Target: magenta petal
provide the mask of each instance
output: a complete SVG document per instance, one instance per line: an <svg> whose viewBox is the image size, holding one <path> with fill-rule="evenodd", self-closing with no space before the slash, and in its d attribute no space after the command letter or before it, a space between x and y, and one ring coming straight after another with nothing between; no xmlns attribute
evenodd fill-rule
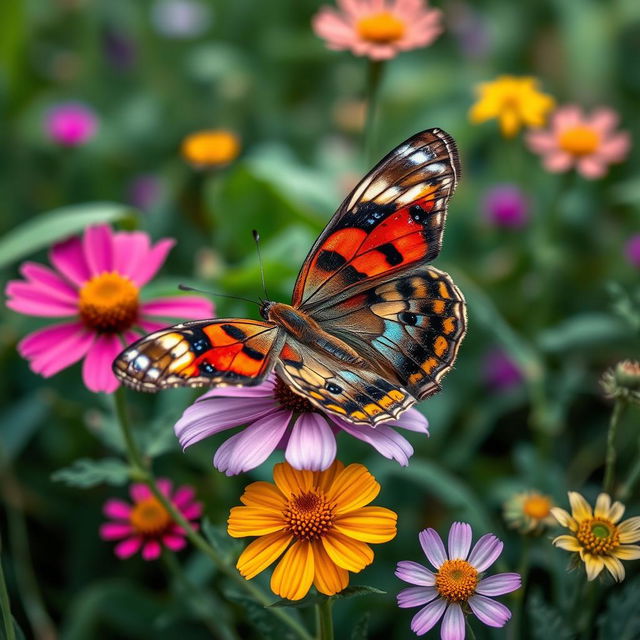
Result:
<svg viewBox="0 0 640 640"><path fill-rule="evenodd" d="M85 259L80 237L72 237L65 241L54 245L50 251L50 260L57 270L65 276L69 281L78 286L80 286L91 278L89 267Z"/></svg>
<svg viewBox="0 0 640 640"><path fill-rule="evenodd" d="M160 298L147 302L141 304L140 309L143 315L161 316L167 318L179 318L202 319L211 318L215 315L213 302L201 296L179 296Z"/></svg>
<svg viewBox="0 0 640 640"><path fill-rule="evenodd" d="M433 528L429 528L419 533L419 540L422 548L427 558L436 569L439 569L442 564L447 560L447 557L444 545L438 533Z"/></svg>
<svg viewBox="0 0 640 640"><path fill-rule="evenodd" d="M497 537L492 534L486 534L479 539L475 545L467 561L474 566L478 572L482 572L492 565L502 552L503 544Z"/></svg>
<svg viewBox="0 0 640 640"><path fill-rule="evenodd" d="M402 580L411 584L423 586L431 586L435 585L435 575L429 569L418 563L410 561L402 561L397 564L395 575Z"/></svg>
<svg viewBox="0 0 640 640"><path fill-rule="evenodd" d="M27 282L19 281L12 281L7 284L5 292L9 299L6 303L7 307L17 312L29 315L45 317L67 317L77 315L78 311L77 302L67 300L55 295L55 291Z"/></svg>
<svg viewBox="0 0 640 640"><path fill-rule="evenodd" d="M168 253L175 244L175 240L171 239L163 239L156 243L154 247L148 251L146 255L139 265L135 272L131 277L136 285L142 286L152 279L164 262Z"/></svg>
<svg viewBox="0 0 640 640"><path fill-rule="evenodd" d="M428 429L429 425L427 418L417 410L413 408L410 408L401 415L399 419L395 420L392 420L382 423L386 426L391 427L400 427L412 431L422 433L429 435Z"/></svg>
<svg viewBox="0 0 640 640"><path fill-rule="evenodd" d="M130 524L120 523L106 523L100 526L100 537L105 540L111 540L124 538L131 535L134 531L132 526Z"/></svg>
<svg viewBox="0 0 640 640"><path fill-rule="evenodd" d="M118 273L134 281L134 276L138 267L144 260L150 249L150 240L148 234L140 231L133 232L117 232L112 235L113 259L113 269Z"/></svg>
<svg viewBox="0 0 640 640"><path fill-rule="evenodd" d="M428 604L413 617L411 623L411 630L415 632L418 635L422 635L435 626L442 616L447 606L447 602L442 598L438 598L435 600Z"/></svg>
<svg viewBox="0 0 640 640"><path fill-rule="evenodd" d="M488 626L497 627L502 627L511 617L511 613L507 607L496 601L481 595L474 595L469 598L468 603L476 617Z"/></svg>
<svg viewBox="0 0 640 640"><path fill-rule="evenodd" d="M92 277L105 272L109 272L113 270L113 261L111 237L112 232L109 226L105 224L100 224L86 229L82 240L84 256Z"/></svg>
<svg viewBox="0 0 640 640"><path fill-rule="evenodd" d="M163 544L169 549L173 551L178 551L182 549L186 546L186 541L184 537L177 535L172 535L168 534L162 537Z"/></svg>
<svg viewBox="0 0 640 640"><path fill-rule="evenodd" d="M162 548L160 542L156 540L148 540L144 545L142 551L142 556L144 560L149 561L157 559L161 554Z"/></svg>
<svg viewBox="0 0 640 640"><path fill-rule="evenodd" d="M287 427L292 414L292 411L280 411L258 420L253 424L230 438L219 447L214 458L214 466L229 476L244 472L254 468L260 464L272 453Z"/></svg>
<svg viewBox="0 0 640 640"><path fill-rule="evenodd" d="M121 558L127 558L131 556L136 553L139 549L142 543L142 539L139 537L132 537L117 544L114 550L116 555Z"/></svg>
<svg viewBox="0 0 640 640"><path fill-rule="evenodd" d="M185 485L178 488L176 490L173 497L173 502L177 507L181 509L186 507L190 505L193 501L195 497L195 491L193 487Z"/></svg>
<svg viewBox="0 0 640 640"><path fill-rule="evenodd" d="M18 350L22 357L27 358L31 358L37 356L44 351L56 346L61 342L83 331L84 327L80 322L75 322L71 323L64 323L45 327L27 335L18 345Z"/></svg>
<svg viewBox="0 0 640 640"><path fill-rule="evenodd" d="M103 505L103 513L108 517L120 520L128 521L132 509L131 505L121 500L114 499L110 499Z"/></svg>
<svg viewBox="0 0 640 640"><path fill-rule="evenodd" d="M199 518L202 514L203 509L201 503L194 503L182 508L181 512L184 517L189 520L194 520Z"/></svg>
<svg viewBox="0 0 640 640"><path fill-rule="evenodd" d="M476 593L488 596L497 596L509 593L521 587L521 576L516 573L501 573L483 579L477 584Z"/></svg>
<svg viewBox="0 0 640 640"><path fill-rule="evenodd" d="M131 497L133 501L137 503L149 498L153 495L151 491L147 485L139 483L135 483L130 486L129 491Z"/></svg>
<svg viewBox="0 0 640 640"><path fill-rule="evenodd" d="M150 333L167 328L170 323L166 322L159 322L147 320L143 317L139 317L136 323L138 326L146 332Z"/></svg>
<svg viewBox="0 0 640 640"><path fill-rule="evenodd" d="M472 530L469 524L460 522L454 522L451 527L449 532L448 543L449 559L459 559L466 560L471 546L472 534Z"/></svg>
<svg viewBox="0 0 640 640"><path fill-rule="evenodd" d="M429 587L410 587L399 592L397 596L397 603L399 608L408 608L425 605L433 600L437 597L438 593L437 589L433 586Z"/></svg>
<svg viewBox="0 0 640 640"><path fill-rule="evenodd" d="M171 494L173 485L172 481L166 478L158 478L157 483L158 487L163 495L171 499Z"/></svg>
<svg viewBox="0 0 640 640"><path fill-rule="evenodd" d="M335 437L325 418L319 414L315 413L302 413L291 429L291 434L285 452L285 458L295 469L318 471L324 470L330 466L335 458L337 448Z"/></svg>
<svg viewBox="0 0 640 640"><path fill-rule="evenodd" d="M33 284L48 291L54 296L72 303L77 304L78 296L78 290L54 271L49 268L34 262L25 262L20 266L20 271L23 276Z"/></svg>
<svg viewBox="0 0 640 640"><path fill-rule="evenodd" d="M123 349L123 345L119 337L114 334L98 334L94 344L88 353L83 364L83 380L88 389L94 392L100 392L111 393L117 389L119 385L118 381L112 371L112 364L115 359Z"/></svg>

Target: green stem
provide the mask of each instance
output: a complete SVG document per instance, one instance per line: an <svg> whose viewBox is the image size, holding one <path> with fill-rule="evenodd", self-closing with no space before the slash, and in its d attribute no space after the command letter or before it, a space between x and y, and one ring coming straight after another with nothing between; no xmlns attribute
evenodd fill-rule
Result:
<svg viewBox="0 0 640 640"><path fill-rule="evenodd" d="M252 597L286 625L302 640L312 640L311 636L301 624L280 608L273 608L269 606L272 602L268 595L263 592L258 586L244 579L235 568L225 562L215 549L196 531L168 497L161 491L153 474L143 466L142 458L133 437L126 410L123 389L119 388L114 394L115 398L116 412L124 439L130 463L133 467L134 475L142 480L175 521L184 531L187 538L192 544L206 555L219 570L232 580L241 588L249 593Z"/></svg>
<svg viewBox="0 0 640 640"><path fill-rule="evenodd" d="M521 637L520 633L520 629L525 590L524 585L526 585L530 564L530 557L531 541L528 537L523 539L522 557L517 572L520 574L523 586L512 594L513 607L512 608L513 614L506 637L510 640L516 640Z"/></svg>
<svg viewBox="0 0 640 640"><path fill-rule="evenodd" d="M11 612L9 596L5 579L2 563L0 557L0 607L2 611L3 623L4 623L5 633L7 640L15 640L15 632L13 622L13 617Z"/></svg>
<svg viewBox="0 0 640 640"><path fill-rule="evenodd" d="M615 466L616 456L615 439L619 422L622 415L626 407L626 401L618 397L615 402L610 421L607 437L607 444L605 470L603 485L604 492L613 495L615 477Z"/></svg>
<svg viewBox="0 0 640 640"><path fill-rule="evenodd" d="M332 612L332 606L333 602L331 598L327 598L320 604L316 605L317 614L317 618L319 622L318 637L319 640L333 640L334 636Z"/></svg>
<svg viewBox="0 0 640 640"><path fill-rule="evenodd" d="M619 499L623 501L629 496L640 476L640 439L638 445L638 450L636 460L629 473L625 482L618 493Z"/></svg>
<svg viewBox="0 0 640 640"><path fill-rule="evenodd" d="M465 617L465 622L468 633L468 636L469 640L476 640L476 636L468 620L468 617Z"/></svg>
<svg viewBox="0 0 640 640"><path fill-rule="evenodd" d="M373 156L375 144L377 114L379 94L384 68L384 62L377 60L369 60L367 74L366 97L366 102L367 106L364 133L364 148L365 162L370 165L373 161Z"/></svg>

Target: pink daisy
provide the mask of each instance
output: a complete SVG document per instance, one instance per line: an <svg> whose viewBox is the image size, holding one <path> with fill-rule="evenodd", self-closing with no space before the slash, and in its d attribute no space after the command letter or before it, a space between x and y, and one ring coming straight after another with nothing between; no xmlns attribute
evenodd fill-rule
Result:
<svg viewBox="0 0 640 640"><path fill-rule="evenodd" d="M277 448L284 449L286 459L294 468L318 471L327 469L336 458L336 433L343 431L369 444L385 457L407 466L414 449L394 428L402 428L428 435L428 421L416 409L409 409L398 419L381 424L374 428L350 423L337 416L318 412L309 401L292 391L289 386L274 374L262 384L252 387L225 387L207 392L188 408L175 426L175 432L181 444L185 448L207 437L231 428L248 425L223 443L216 451L213 462L216 468L230 476L245 472L258 466Z"/></svg>
<svg viewBox="0 0 640 640"><path fill-rule="evenodd" d="M400 52L430 45L443 30L441 23L441 11L429 7L426 0L337 0L339 10L324 6L313 18L312 25L316 34L325 40L328 48L338 50L351 50L355 55L368 57L374 60L392 59Z"/></svg>
<svg viewBox="0 0 640 640"><path fill-rule="evenodd" d="M495 562L502 552L503 543L492 534L483 535L471 550L472 530L469 524L454 521L450 529L448 539L448 554L438 533L430 528L419 533L419 541L426 556L436 572L416 562L404 561L398 563L395 574L400 579L416 586L402 590L397 597L399 608L422 607L412 619L411 628L417 635L422 635L432 629L442 617L441 640L465 640L465 614L469 610L484 624L494 627L503 627L511 616L509 609L489 596L498 596L517 590L521 585L521 576L516 573L503 573L484 578L480 575Z"/></svg>
<svg viewBox="0 0 640 640"><path fill-rule="evenodd" d="M186 546L185 531L175 523L169 513L145 484L133 484L130 488L130 494L133 501L133 505L118 499L110 499L104 504L103 513L112 520L100 526L100 535L103 540L120 540L114 551L119 558L128 558L140 550L144 560L153 560L159 558L163 546L172 551L178 551ZM159 479L157 483L161 491L175 506L194 528L198 528L195 521L202 515L202 504L194 500L195 492L191 486L181 486L172 493L172 482L167 479Z"/></svg>
<svg viewBox="0 0 640 640"><path fill-rule="evenodd" d="M609 108L601 108L594 110L590 116L584 114L578 105L568 105L559 108L553 113L550 120L551 126L549 130L536 130L528 132L527 143L532 151L543 156L543 164L549 172L565 172L574 167L587 179L596 179L605 175L609 164L623 162L630 148L630 138L627 132L614 131L619 119L615 111Z"/></svg>
<svg viewBox="0 0 640 640"><path fill-rule="evenodd" d="M47 134L54 142L67 147L81 146L91 140L98 131L98 118L92 109L83 103L71 102L58 105L49 110L45 116L44 127Z"/></svg>
<svg viewBox="0 0 640 640"><path fill-rule="evenodd" d="M66 322L41 329L25 337L18 345L19 353L30 362L31 370L47 378L84 358L82 373L85 385L93 392L113 392L119 385L111 369L112 362L125 346L139 338L142 333L154 331L172 323L170 319L206 318L213 316L213 304L200 296L180 296L160 298L144 302L139 299L140 288L151 280L161 266L174 243L173 239L162 239L152 246L148 234L141 232L114 232L107 224L87 228L82 237L76 236L53 246L50 252L50 260L55 269L31 262L24 262L19 270L27 281L17 280L9 282L6 288L7 306L17 312L33 316L69 318Z"/></svg>

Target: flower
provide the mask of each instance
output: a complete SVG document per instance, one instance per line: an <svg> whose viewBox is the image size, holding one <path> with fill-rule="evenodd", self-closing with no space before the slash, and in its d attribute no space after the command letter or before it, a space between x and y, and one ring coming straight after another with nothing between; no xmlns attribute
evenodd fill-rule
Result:
<svg viewBox="0 0 640 640"><path fill-rule="evenodd" d="M368 57L373 60L383 60L393 58L400 52L430 45L443 30L441 23L441 10L429 8L427 0L337 0L339 10L324 6L314 17L312 23L313 29L317 35L325 40L328 48L336 50L351 50L355 55Z"/></svg>
<svg viewBox="0 0 640 640"><path fill-rule="evenodd" d="M529 202L527 197L517 185L513 184L500 184L492 187L485 193L483 206L485 218L489 223L498 227L513 228L521 228L525 226L528 221L529 215Z"/></svg>
<svg viewBox="0 0 640 640"><path fill-rule="evenodd" d="M206 130L190 134L183 140L181 151L183 156L186 161L198 168L219 167L224 166L236 159L240 152L240 140L234 133L224 130Z"/></svg>
<svg viewBox="0 0 640 640"><path fill-rule="evenodd" d="M412 619L411 628L417 635L424 635L444 616L440 637L444 640L464 640L466 604L479 620L488 626L501 627L511 618L509 608L487 596L498 596L514 591L522 585L520 575L516 573L502 573L482 579L481 574L497 560L503 549L503 543L492 534L486 534L479 539L471 551L472 530L469 524L454 521L450 529L448 539L448 554L440 537L434 529L429 528L419 533L419 540L426 557L437 571L433 573L430 569L416 562L404 561L398 563L395 574L400 579L416 586L402 590L397 597L399 607L406 608L425 605Z"/></svg>
<svg viewBox="0 0 640 640"><path fill-rule="evenodd" d="M483 366L485 380L488 386L497 392L503 392L513 388L521 384L523 380L523 375L519 367L510 357L506 352L499 348L494 348L485 354Z"/></svg>
<svg viewBox="0 0 640 640"><path fill-rule="evenodd" d="M625 253L628 260L633 266L640 268L640 234L635 234L627 241L625 249Z"/></svg>
<svg viewBox="0 0 640 640"><path fill-rule="evenodd" d="M625 360L620 362L613 368L606 371L603 375L601 381L601 385L605 392L606 397L613 399L619 398L628 402L640 404L640 361Z"/></svg>
<svg viewBox="0 0 640 640"><path fill-rule="evenodd" d="M470 111L470 119L472 123L477 124L495 118L499 120L502 133L505 137L514 137L523 125L535 127L543 126L548 112L553 108L554 102L552 97L541 92L538 88L538 80L532 77L523 77L504 75L491 82L483 83L476 88L479 98Z"/></svg>
<svg viewBox="0 0 640 640"><path fill-rule="evenodd" d="M144 560L153 560L159 558L163 546L172 551L178 551L186 546L185 533L162 504L145 484L133 484L130 488L130 495L133 501L133 506L121 500L111 499L104 504L103 513L112 520L100 526L100 535L103 540L120 540L114 550L116 555L121 558L128 558L140 550ZM194 499L194 488L184 485L172 492L172 482L167 479L158 479L157 483L163 495L170 499L173 504L192 526L197 529L196 520L202 515L202 505Z"/></svg>
<svg viewBox="0 0 640 640"><path fill-rule="evenodd" d="M94 137L98 128L98 118L92 109L87 105L77 102L70 102L55 106L46 113L44 123L45 132L55 142L66 147L82 146Z"/></svg>
<svg viewBox="0 0 640 640"><path fill-rule="evenodd" d="M213 316L213 304L200 296L172 296L142 302L139 297L141 287L151 280L161 266L174 243L173 239L162 239L152 246L148 234L141 232L115 232L106 224L89 227L82 236L75 236L54 245L49 256L55 270L33 262L24 262L19 270L26 280L11 280L6 287L7 306L17 312L32 316L69 318L66 322L41 329L25 337L18 345L19 353L30 362L31 370L47 378L84 358L82 374L85 385L92 391L113 392L119 385L111 369L112 362L125 345L137 340L141 332L155 331L170 324L165 318L204 318Z"/></svg>
<svg viewBox="0 0 640 640"><path fill-rule="evenodd" d="M298 471L286 462L274 465L273 474L274 484L267 482L255 482L247 486L241 498L243 505L231 509L228 524L228 534L233 537L259 536L241 554L236 565L242 576L249 580L265 569L283 554L271 577L271 588L274 593L290 600L299 600L306 595L313 584L319 592L330 596L342 591L349 583L349 572L357 573L373 562L374 554L368 543L384 543L395 537L397 514L383 507L367 506L379 493L380 485L362 464L352 464L346 467L336 460L328 469L318 472Z"/></svg>
<svg viewBox="0 0 640 640"><path fill-rule="evenodd" d="M567 105L556 110L551 117L549 130L528 132L527 143L532 151L543 156L543 165L550 172L565 172L574 167L586 179L596 179L605 175L609 164L622 162L629 151L630 139L627 132L614 132L618 119L616 112L608 108L595 109L590 117L583 113L578 105Z"/></svg>
<svg viewBox="0 0 640 640"><path fill-rule="evenodd" d="M206 4L193 0L159 0L153 5L151 16L153 25L160 34L169 38L180 39L194 38L204 34L211 24L211 10Z"/></svg>
<svg viewBox="0 0 640 640"><path fill-rule="evenodd" d="M640 546L631 544L640 540L640 516L633 517L619 523L625 511L625 506L616 500L612 505L610 495L601 492L597 498L594 511L582 495L576 492L568 492L572 511L571 515L562 508L552 508L552 514L561 525L569 529L572 535L560 535L553 540L553 544L568 551L579 553L580 559L584 562L588 580L592 581L606 568L616 581L622 581L626 575L621 560L632 560L640 558Z"/></svg>
<svg viewBox="0 0 640 640"><path fill-rule="evenodd" d="M264 383L251 387L224 387L207 392L186 410L174 428L181 445L185 448L205 438L225 430L248 424L242 431L229 438L218 448L213 461L214 467L230 476L245 472L258 466L278 447L285 449L285 458L295 469L324 470L332 464L336 455L336 432L343 431L371 445L384 457L398 461L404 467L414 450L407 440L393 429L398 427L428 435L428 421L416 409L408 409L399 419L380 424L374 429L369 426L350 423L335 415L321 413L306 399L292 391L288 385L275 375L271 375Z"/></svg>
<svg viewBox="0 0 640 640"><path fill-rule="evenodd" d="M540 534L544 528L555 524L555 518L551 515L551 510L554 504L551 498L536 491L528 491L515 494L504 503L503 515L509 527L517 530L523 534Z"/></svg>
<svg viewBox="0 0 640 640"><path fill-rule="evenodd" d="M161 179L157 176L153 174L140 174L132 180L128 188L127 198L130 203L140 210L145 211L152 209L163 196L164 185Z"/></svg>

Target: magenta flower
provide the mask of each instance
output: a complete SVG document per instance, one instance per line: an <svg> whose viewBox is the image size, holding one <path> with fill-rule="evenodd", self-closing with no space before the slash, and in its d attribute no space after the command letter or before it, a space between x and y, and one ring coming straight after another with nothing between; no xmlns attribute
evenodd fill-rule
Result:
<svg viewBox="0 0 640 640"><path fill-rule="evenodd" d="M417 635L422 635L432 629L442 617L441 640L465 640L465 615L469 609L483 624L494 627L502 627L512 617L509 609L489 596L498 596L517 590L521 585L521 576L516 573L503 573L482 579L481 574L495 562L502 552L503 543L492 534L483 535L471 550L472 530L469 524L454 521L450 529L448 539L448 554L438 533L430 528L420 532L419 541L426 556L436 572L416 562L404 561L398 563L395 574L400 579L416 586L402 590L396 597L400 608L422 607L412 619L411 628Z"/></svg>
<svg viewBox="0 0 640 640"><path fill-rule="evenodd" d="M625 249L625 253L627 258L632 265L636 267L640 268L640 234L635 234L627 241Z"/></svg>
<svg viewBox="0 0 640 640"><path fill-rule="evenodd" d="M284 449L286 459L295 469L326 470L336 457L336 433L343 431L371 445L384 457L395 460L405 467L414 451L409 442L393 429L402 428L428 435L428 421L416 409L409 409L398 419L381 424L376 427L352 424L335 415L320 413L309 401L295 393L277 376L273 375L262 384L252 387L237 388L225 387L207 392L188 408L175 426L175 432L181 444L185 448L207 437L231 428L248 425L223 443L216 451L213 462L215 467L229 476L245 472L258 466L277 448Z"/></svg>
<svg viewBox="0 0 640 640"><path fill-rule="evenodd" d="M133 484L130 488L130 494L133 501L133 505L118 499L109 499L103 507L104 514L112 520L100 526L100 535L103 540L120 540L114 551L119 558L128 558L140 550L144 560L153 560L159 557L163 547L177 552L186 546L185 531L173 520L171 515L145 484ZM158 485L161 491L190 523L195 528L199 527L195 521L202 515L202 504L194 500L195 492L191 486L182 486L172 493L172 482L167 479L158 479Z"/></svg>
<svg viewBox="0 0 640 640"><path fill-rule="evenodd" d="M98 128L98 120L93 110L88 106L78 102L72 102L58 105L48 111L45 117L44 126L47 135L55 142L63 146L70 147L83 145L95 136Z"/></svg>
<svg viewBox="0 0 640 640"><path fill-rule="evenodd" d="M484 379L489 387L498 392L509 390L521 384L523 380L523 374L518 366L505 351L499 348L494 348L486 353L484 357L483 368Z"/></svg>
<svg viewBox="0 0 640 640"><path fill-rule="evenodd" d="M31 262L25 262L19 270L26 280L11 280L6 287L7 306L17 312L32 316L68 318L66 322L41 329L25 337L18 345L19 353L30 362L31 370L47 378L84 358L82 373L84 383L90 391L112 393L119 385L111 369L112 362L125 346L139 338L141 334L162 328L172 323L170 319L205 318L213 316L213 304L200 296L172 296L143 302L139 298L140 288L151 280L161 266L174 243L173 239L163 239L152 246L148 235L143 232L114 232L107 224L87 228L82 237L76 236L53 246L49 257L55 269Z"/></svg>
<svg viewBox="0 0 640 640"><path fill-rule="evenodd" d="M501 184L491 188L485 193L483 205L484 215L487 222L497 227L514 228L522 228L527 224L529 215L529 203L527 198L520 188L516 185L506 184Z"/></svg>

